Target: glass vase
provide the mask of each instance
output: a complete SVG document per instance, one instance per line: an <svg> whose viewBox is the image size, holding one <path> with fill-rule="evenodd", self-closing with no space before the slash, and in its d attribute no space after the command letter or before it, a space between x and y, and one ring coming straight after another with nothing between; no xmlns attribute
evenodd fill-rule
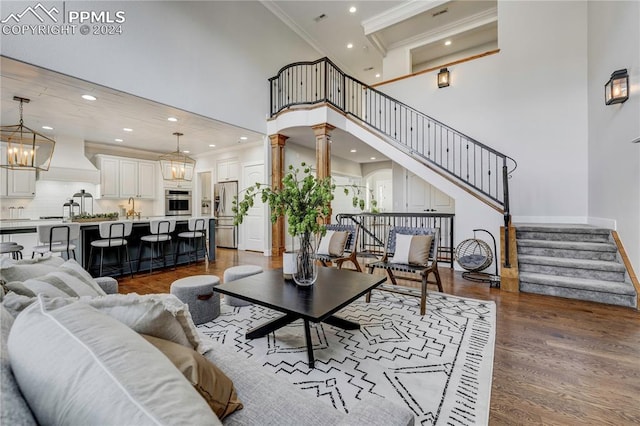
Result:
<svg viewBox="0 0 640 426"><path fill-rule="evenodd" d="M299 250L297 254L296 265L296 271L293 275L294 282L300 286L308 286L312 285L316 282L318 274L318 268L315 256L315 242L312 233L306 233L298 236L299 242Z"/></svg>

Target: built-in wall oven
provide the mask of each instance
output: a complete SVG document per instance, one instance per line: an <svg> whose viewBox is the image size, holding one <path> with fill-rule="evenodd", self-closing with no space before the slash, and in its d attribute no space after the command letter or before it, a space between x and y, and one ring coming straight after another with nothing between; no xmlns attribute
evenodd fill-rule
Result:
<svg viewBox="0 0 640 426"><path fill-rule="evenodd" d="M165 189L165 216L190 216L192 213L192 192L188 190Z"/></svg>

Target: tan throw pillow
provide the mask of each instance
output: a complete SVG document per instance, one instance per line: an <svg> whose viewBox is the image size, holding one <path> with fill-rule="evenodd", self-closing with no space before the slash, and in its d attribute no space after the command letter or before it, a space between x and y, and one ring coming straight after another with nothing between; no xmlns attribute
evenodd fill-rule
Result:
<svg viewBox="0 0 640 426"><path fill-rule="evenodd" d="M205 400L220 420L232 413L244 407L238 397L232 381L216 366L194 350L167 340L141 334L145 339L163 353L190 382Z"/></svg>
<svg viewBox="0 0 640 426"><path fill-rule="evenodd" d="M327 230L323 238L321 239L320 244L317 250L317 254L324 255L339 256L343 255L348 236L348 232L342 231Z"/></svg>
<svg viewBox="0 0 640 426"><path fill-rule="evenodd" d="M411 243L409 251L409 264L418 265L424 265L428 262L432 239L433 237L430 235L416 235L411 239Z"/></svg>
<svg viewBox="0 0 640 426"><path fill-rule="evenodd" d="M349 233L346 231L335 231L332 236L330 241L329 248L329 254L333 256L342 256L344 252L348 237Z"/></svg>
<svg viewBox="0 0 640 426"><path fill-rule="evenodd" d="M396 234L396 244L394 256L389 261L393 263L419 265L423 265L428 262L430 249L432 240L432 235L418 235Z"/></svg>

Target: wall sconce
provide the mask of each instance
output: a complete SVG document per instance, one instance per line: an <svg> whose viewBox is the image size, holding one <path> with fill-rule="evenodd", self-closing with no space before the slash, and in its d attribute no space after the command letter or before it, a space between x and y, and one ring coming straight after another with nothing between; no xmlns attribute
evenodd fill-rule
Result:
<svg viewBox="0 0 640 426"><path fill-rule="evenodd" d="M450 76L449 71L445 68L441 68L437 76L438 88L448 87L450 84Z"/></svg>
<svg viewBox="0 0 640 426"><path fill-rule="evenodd" d="M628 76L627 69L622 69L613 72L610 79L605 85L605 104L608 105L625 102L628 98Z"/></svg>

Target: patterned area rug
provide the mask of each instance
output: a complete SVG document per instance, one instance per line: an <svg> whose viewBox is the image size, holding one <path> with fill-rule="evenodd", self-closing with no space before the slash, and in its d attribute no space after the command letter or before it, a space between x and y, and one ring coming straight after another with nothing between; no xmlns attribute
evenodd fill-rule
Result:
<svg viewBox="0 0 640 426"><path fill-rule="evenodd" d="M419 316L418 299L390 293L374 291L369 305L361 298L336 314L361 324L361 329L348 331L325 324L311 324L316 369L308 368L304 333L301 321L297 321L263 338L248 341L245 337L246 330L282 314L256 305L237 308L222 303L220 316L212 322L200 325L198 329L203 335L219 342L254 360L276 374L284 377L301 390L325 401L344 413L368 393L379 395L406 406L415 413L416 425L472 425L488 423L488 417L495 336L495 303L461 298L435 292L429 292L426 316Z"/></svg>

